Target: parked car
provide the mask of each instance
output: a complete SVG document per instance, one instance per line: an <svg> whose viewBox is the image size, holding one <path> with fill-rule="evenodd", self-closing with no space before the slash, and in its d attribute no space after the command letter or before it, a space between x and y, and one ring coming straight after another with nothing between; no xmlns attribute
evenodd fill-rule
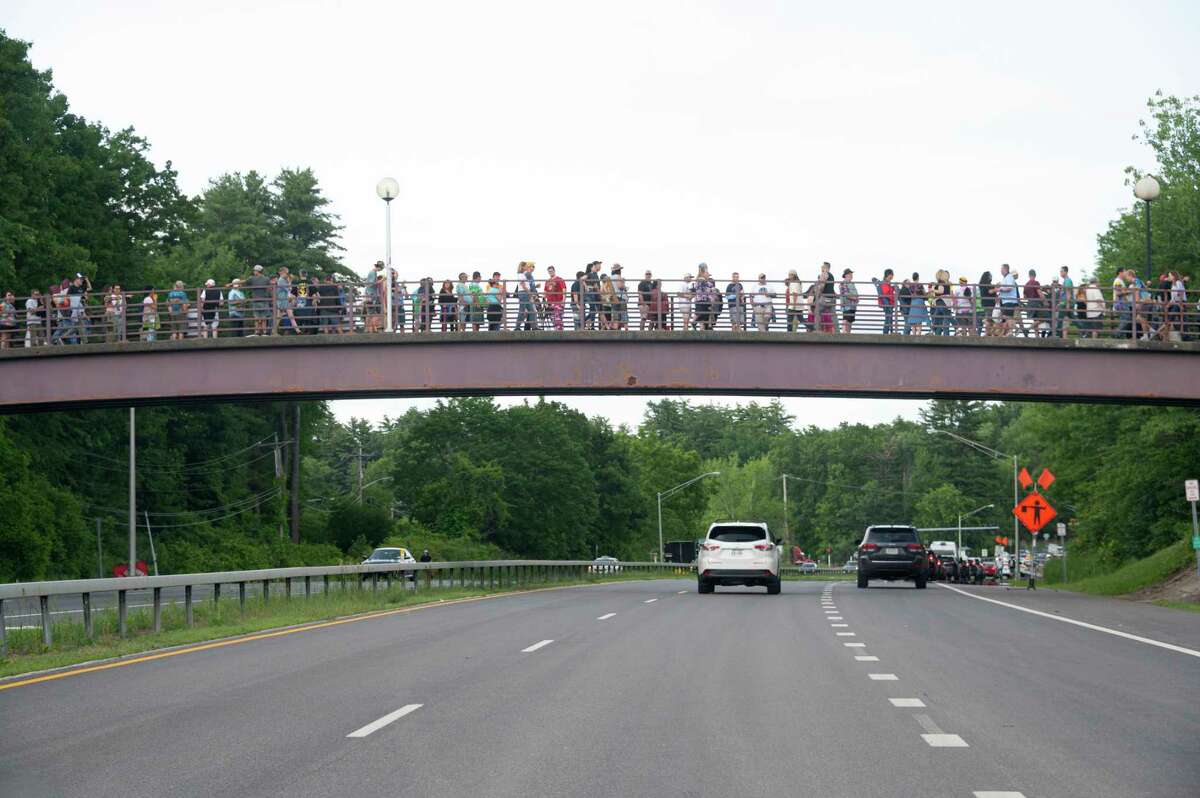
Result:
<svg viewBox="0 0 1200 798"><path fill-rule="evenodd" d="M801 574L817 574L817 566L816 561L808 560L803 562L799 566L799 570Z"/></svg>
<svg viewBox="0 0 1200 798"><path fill-rule="evenodd" d="M780 549L772 540L766 523L755 521L724 521L711 524L697 555L698 593L712 593L717 585L764 586L772 596L781 592L780 572Z"/></svg>
<svg viewBox="0 0 1200 798"><path fill-rule="evenodd" d="M928 576L928 562L926 550L915 527L908 525L873 525L866 529L858 551L859 568L857 574L857 587L868 588L870 579L899 580L912 580L918 589L925 589Z"/></svg>
<svg viewBox="0 0 1200 798"><path fill-rule="evenodd" d="M602 556L595 559L588 570L593 573L616 573L621 571L622 569L617 558L610 556Z"/></svg>
<svg viewBox="0 0 1200 798"><path fill-rule="evenodd" d="M842 573L855 573L858 569L858 564L854 558L849 558L842 568Z"/></svg>
<svg viewBox="0 0 1200 798"><path fill-rule="evenodd" d="M404 547L381 547L375 549L368 558L362 561L362 565L400 564L415 563L416 561L412 554ZM403 573L405 577L411 580L415 578L415 571L406 569ZM365 573L361 575L363 580L370 578L369 574Z"/></svg>

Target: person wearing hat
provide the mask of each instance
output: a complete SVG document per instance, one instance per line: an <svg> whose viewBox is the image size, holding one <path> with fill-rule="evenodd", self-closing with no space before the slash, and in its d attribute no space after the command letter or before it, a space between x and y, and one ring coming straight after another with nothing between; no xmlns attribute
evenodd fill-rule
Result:
<svg viewBox="0 0 1200 798"><path fill-rule="evenodd" d="M855 320L859 296L857 287L854 281L854 271L850 268L844 268L839 285L839 293L842 307L843 333L850 334Z"/></svg>
<svg viewBox="0 0 1200 798"><path fill-rule="evenodd" d="M971 335L975 327L973 320L975 313L974 292L969 284L968 277L960 276L957 283L953 288L954 300L954 320L955 334L959 336Z"/></svg>
<svg viewBox="0 0 1200 798"><path fill-rule="evenodd" d="M383 271L385 263L381 260L375 262L372 268L364 278L364 304L363 308L364 322L364 331L368 333L378 332L382 324L382 313L381 294L385 291Z"/></svg>
<svg viewBox="0 0 1200 798"><path fill-rule="evenodd" d="M270 280L265 276L263 266L256 264L253 268L251 277L246 280L246 285L250 293L250 305L254 332L250 335L267 335L267 321L270 317Z"/></svg>
<svg viewBox="0 0 1200 798"><path fill-rule="evenodd" d="M643 278L637 285L639 316L639 330L645 330L651 312L650 305L650 296L653 286L652 271L646 270ZM652 325L651 329L655 329Z"/></svg>
<svg viewBox="0 0 1200 798"><path fill-rule="evenodd" d="M241 337L245 335L244 320L244 311L245 295L240 278L234 278L229 285L229 289L226 295L226 305L229 324L231 328L232 336Z"/></svg>
<svg viewBox="0 0 1200 798"><path fill-rule="evenodd" d="M199 338L216 338L219 319L219 308L224 299L222 291L216 287L215 280L210 278L205 283L198 296L198 309L200 317L199 332Z"/></svg>
<svg viewBox="0 0 1200 798"><path fill-rule="evenodd" d="M695 295L695 284L693 280L693 276L690 272L685 274L677 296L676 307L678 312L679 322L675 329L682 330L692 330L693 318L693 303Z"/></svg>

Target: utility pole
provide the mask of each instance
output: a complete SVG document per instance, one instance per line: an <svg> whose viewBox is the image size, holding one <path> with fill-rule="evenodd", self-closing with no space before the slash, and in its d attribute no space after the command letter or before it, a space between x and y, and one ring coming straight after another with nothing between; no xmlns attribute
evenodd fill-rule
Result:
<svg viewBox="0 0 1200 798"><path fill-rule="evenodd" d="M136 493L136 412L134 407L129 408L129 470L128 487L129 491L128 500L128 544L129 554L127 576L134 576L136 565Z"/></svg>
<svg viewBox="0 0 1200 798"><path fill-rule="evenodd" d="M96 518L97 544L97 557L98 573L97 578L103 578L102 544L101 541L101 518Z"/></svg>
<svg viewBox="0 0 1200 798"><path fill-rule="evenodd" d="M783 508L784 511L783 518L784 533L783 537L785 546L789 544L790 540L788 512L788 501L787 488L788 474L782 474Z"/></svg>
<svg viewBox="0 0 1200 798"><path fill-rule="evenodd" d="M363 482L364 478L363 455L361 440L358 444L357 467L358 482L357 499L357 503L361 505L363 502Z"/></svg>
<svg viewBox="0 0 1200 798"><path fill-rule="evenodd" d="M300 541L299 518L300 512L299 503L300 481L300 405L297 401L292 406L293 415L292 420L292 448L290 506L290 533L292 542L297 545Z"/></svg>

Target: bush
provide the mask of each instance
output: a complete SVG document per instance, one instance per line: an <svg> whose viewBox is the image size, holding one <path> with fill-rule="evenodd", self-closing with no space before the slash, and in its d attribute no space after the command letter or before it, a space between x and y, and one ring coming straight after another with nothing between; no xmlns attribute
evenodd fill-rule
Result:
<svg viewBox="0 0 1200 798"><path fill-rule="evenodd" d="M336 545L344 552L351 553L359 537L364 538L368 547L379 546L391 532L393 525L387 511L379 507L343 500L334 504L330 511L326 529L326 541Z"/></svg>
<svg viewBox="0 0 1200 798"><path fill-rule="evenodd" d="M511 555L493 544L480 541L469 536L448 536L429 531L420 522L405 518L397 522L395 534L386 539L385 545L406 547L419 559L423 550L428 549L434 561L456 561L510 559Z"/></svg>

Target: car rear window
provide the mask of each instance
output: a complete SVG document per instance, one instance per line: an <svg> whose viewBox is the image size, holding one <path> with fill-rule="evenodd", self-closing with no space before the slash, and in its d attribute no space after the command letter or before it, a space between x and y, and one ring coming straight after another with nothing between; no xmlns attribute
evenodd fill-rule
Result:
<svg viewBox="0 0 1200 798"><path fill-rule="evenodd" d="M730 525L715 527L709 532L709 539L725 542L751 542L765 539L768 535L763 528L755 526Z"/></svg>
<svg viewBox="0 0 1200 798"><path fill-rule="evenodd" d="M866 542L881 544L899 544L919 542L916 530L912 528L899 527L895 528L879 528L871 529L867 534Z"/></svg>

